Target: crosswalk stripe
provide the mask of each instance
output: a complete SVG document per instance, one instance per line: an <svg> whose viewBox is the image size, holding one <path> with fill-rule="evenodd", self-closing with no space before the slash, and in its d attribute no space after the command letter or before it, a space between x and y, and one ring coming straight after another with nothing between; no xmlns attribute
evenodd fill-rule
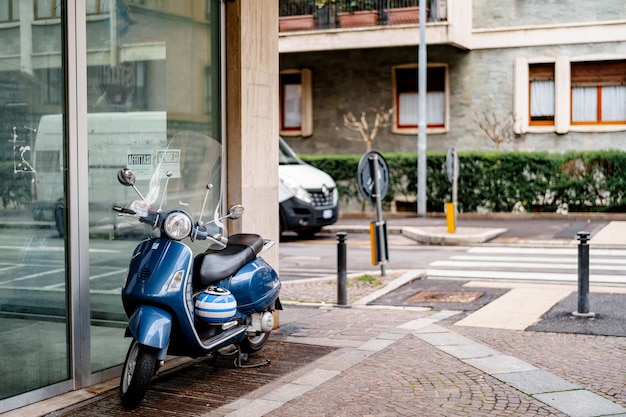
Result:
<svg viewBox="0 0 626 417"><path fill-rule="evenodd" d="M525 262L533 262L540 258L541 263L561 263L565 261L572 262L576 265L577 263L577 256L564 257L566 256L558 257L543 257L539 258L535 257L515 256L491 256L469 255L456 255L449 258L450 259L465 261L502 261ZM613 265L626 265L626 258L616 259L594 257L589 259L591 265L597 264L598 265L608 264Z"/></svg>
<svg viewBox="0 0 626 417"><path fill-rule="evenodd" d="M502 254L527 255L543 255L547 254L558 255L567 255L576 256L578 253L578 247L565 248L543 247L515 247L493 246L478 246L469 249L467 253L488 254L493 254L497 253ZM590 260L592 256L626 257L626 250L622 249L596 249L590 246Z"/></svg>
<svg viewBox="0 0 626 417"><path fill-rule="evenodd" d="M434 261L429 265L433 267L457 267L462 268L466 267L473 268L516 268L539 269L561 269L565 270L572 269L578 269L577 263L545 263L539 260L531 262L498 261L458 260L454 259L452 260L448 260ZM618 271L626 271L626 265L611 265L593 264L595 269Z"/></svg>
<svg viewBox="0 0 626 417"><path fill-rule="evenodd" d="M429 264L427 273L430 278L444 278L500 280L536 281L578 282L578 252L576 248L541 248L481 246L468 249L466 255L457 255L451 256L447 259L434 261ZM594 284L626 284L626 250L603 249L590 252L589 281Z"/></svg>
<svg viewBox="0 0 626 417"><path fill-rule="evenodd" d="M544 281L571 282L577 282L577 274L573 273L569 274L559 273L518 272L512 271L490 271L480 270L480 271L433 269L427 269L427 276L434 279L439 278L447 278L495 280ZM617 275L597 274L590 274L589 281L593 284L626 284L626 277Z"/></svg>

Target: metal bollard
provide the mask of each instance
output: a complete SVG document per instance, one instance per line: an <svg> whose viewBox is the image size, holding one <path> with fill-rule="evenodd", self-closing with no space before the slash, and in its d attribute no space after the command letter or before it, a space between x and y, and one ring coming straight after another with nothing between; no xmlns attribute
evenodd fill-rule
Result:
<svg viewBox="0 0 626 417"><path fill-rule="evenodd" d="M589 245L588 245L590 233L585 231L579 231L576 238L579 240L578 253L578 311L571 313L575 316L580 317L595 317L595 313L589 311Z"/></svg>
<svg viewBox="0 0 626 417"><path fill-rule="evenodd" d="M346 262L347 264L346 248L347 232L338 232L336 234L338 242L337 247L337 305L347 305L347 273Z"/></svg>

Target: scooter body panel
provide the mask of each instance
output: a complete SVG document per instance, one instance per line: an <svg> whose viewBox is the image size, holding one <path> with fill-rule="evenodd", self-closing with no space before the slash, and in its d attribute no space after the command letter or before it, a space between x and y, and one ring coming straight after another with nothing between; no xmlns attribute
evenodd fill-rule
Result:
<svg viewBox="0 0 626 417"><path fill-rule="evenodd" d="M141 344L152 347L159 350L157 357L160 360L164 360L166 356L169 343L172 325L172 316L166 311L160 308L148 305L142 305L137 308L129 319L128 329L135 339Z"/></svg>
<svg viewBox="0 0 626 417"><path fill-rule="evenodd" d="M168 313L171 317L171 324L170 339L177 340L177 345L186 346L198 345L199 341L193 328L194 314L190 274L193 257L192 253L188 246L183 243L163 238L154 238L140 243L135 250L130 264L127 282L122 291L123 304L128 316L132 317L136 311L146 306L152 306ZM179 272L177 279L181 280L177 291L172 282L177 272ZM158 321L164 325L165 321Z"/></svg>
<svg viewBox="0 0 626 417"><path fill-rule="evenodd" d="M122 297L128 315L133 313L128 311L129 306L133 311L136 303L142 304L147 301L170 306L181 304L181 300L184 295L183 291L168 291L172 278L177 271L184 270L185 279L191 270L192 258L192 253L188 246L182 243L164 238L154 238L140 243L135 250L131 261L126 285L122 291Z"/></svg>
<svg viewBox="0 0 626 417"><path fill-rule="evenodd" d="M278 297L280 291L281 285L279 278L274 269L261 258L257 258L243 266L235 275L217 283L217 285L228 290L235 296L237 303L238 311L245 315L258 311L265 311Z"/></svg>
<svg viewBox="0 0 626 417"><path fill-rule="evenodd" d="M160 349L159 358L169 354L180 356L198 357L207 355L217 349L211 340L201 340L194 326L194 304L191 279L193 256L191 249L184 243L163 238L154 238L140 243L135 250L130 264L127 282L122 291L122 298L125 310L130 318L129 329L132 334L140 343ZM214 285L230 290L237 302L237 311L233 319L244 325L250 314L267 310L278 297L281 285L278 276L271 266L261 258L257 258L242 267L234 276L219 281ZM219 347L241 342L246 333L236 332L230 339L220 343ZM178 290L172 290L172 281L177 273L182 281Z"/></svg>

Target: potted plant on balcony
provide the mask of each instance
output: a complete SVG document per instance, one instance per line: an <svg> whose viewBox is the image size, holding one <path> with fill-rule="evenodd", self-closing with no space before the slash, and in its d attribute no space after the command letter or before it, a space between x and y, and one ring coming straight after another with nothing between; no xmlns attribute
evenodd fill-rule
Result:
<svg viewBox="0 0 626 417"><path fill-rule="evenodd" d="M315 29L315 19L314 17L316 0L279 0L279 32L306 30L311 30Z"/></svg>
<svg viewBox="0 0 626 417"><path fill-rule="evenodd" d="M339 23L340 27L374 26L378 25L378 17L377 0L342 0L340 3L340 10L338 14Z"/></svg>
<svg viewBox="0 0 626 417"><path fill-rule="evenodd" d="M388 24L392 25L399 24L412 24L419 23L419 4L418 0L390 0L390 7L387 11ZM428 16L428 6L426 12Z"/></svg>

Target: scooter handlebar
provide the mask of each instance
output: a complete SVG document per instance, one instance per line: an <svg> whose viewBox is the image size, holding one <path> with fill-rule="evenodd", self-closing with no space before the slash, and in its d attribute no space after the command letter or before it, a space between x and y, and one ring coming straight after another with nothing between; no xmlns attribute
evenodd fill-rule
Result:
<svg viewBox="0 0 626 417"><path fill-rule="evenodd" d="M112 210L124 215L130 215L135 216L137 213L133 210L120 206L114 206L113 205Z"/></svg>

